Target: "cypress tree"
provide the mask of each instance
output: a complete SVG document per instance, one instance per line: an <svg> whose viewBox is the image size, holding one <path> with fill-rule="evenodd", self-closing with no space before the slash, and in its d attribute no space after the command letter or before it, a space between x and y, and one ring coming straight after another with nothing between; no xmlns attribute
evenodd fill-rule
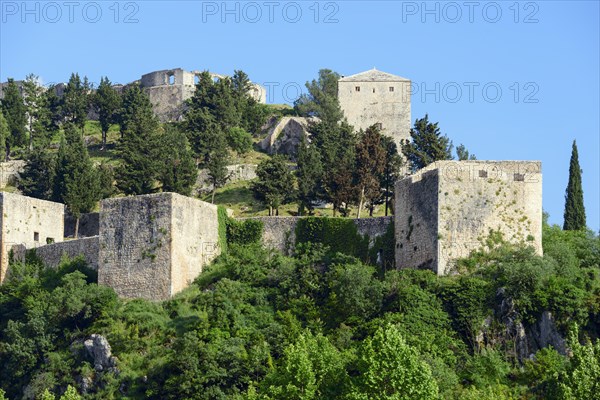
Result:
<svg viewBox="0 0 600 400"><path fill-rule="evenodd" d="M572 146L572 152L570 161L569 176L568 184L566 189L565 200L564 222L563 229L566 230L582 230L586 229L586 219L583 198L583 194L581 176L582 171L579 164L578 157L578 152L576 142L574 139Z"/></svg>
<svg viewBox="0 0 600 400"><path fill-rule="evenodd" d="M8 162L10 156L11 148L25 144L26 138L26 122L27 124L26 107L23 98L17 85L14 80L9 78L8 83L4 91L4 98L1 103L3 114L9 129L8 135L5 139L5 147L6 151L5 158Z"/></svg>

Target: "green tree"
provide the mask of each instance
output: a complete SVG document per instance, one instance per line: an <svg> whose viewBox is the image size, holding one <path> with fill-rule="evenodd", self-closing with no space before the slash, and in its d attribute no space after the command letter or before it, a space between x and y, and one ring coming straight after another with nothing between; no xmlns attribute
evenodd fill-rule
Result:
<svg viewBox="0 0 600 400"><path fill-rule="evenodd" d="M387 216L390 208L389 204L390 200L394 198L394 187L397 180L401 178L401 170L403 163L402 158L398 152L397 146L393 138L386 136L382 136L382 143L385 150L385 161L384 170L381 176L382 197L383 197L381 201L385 204L385 215Z"/></svg>
<svg viewBox="0 0 600 400"><path fill-rule="evenodd" d="M23 84L23 89L24 101L27 111L27 125L29 133L29 150L33 149L34 137L36 140L38 136L44 136L45 132L47 114L45 104L44 88L40 85L38 76L32 74L28 74Z"/></svg>
<svg viewBox="0 0 600 400"><path fill-rule="evenodd" d="M214 199L217 189L225 185L225 184L229 178L229 174L227 168L229 161L229 155L224 138L222 136L214 139L216 139L210 152L207 155L207 161L203 164L208 170L208 174L209 182L212 186L212 191L211 202L214 203Z"/></svg>
<svg viewBox="0 0 600 400"><path fill-rule="evenodd" d="M582 181L581 177L582 171L579 164L578 155L578 151L575 139L572 145L572 150L569 171L569 178L565 196L565 202L564 221L563 230L586 230L586 218L583 197Z"/></svg>
<svg viewBox="0 0 600 400"><path fill-rule="evenodd" d="M334 217L339 209L345 217L348 213L348 206L357 198L353 179L356 166L355 159L356 138L352 126L344 122L331 124L321 121L309 124L308 130L311 134L312 144L321 152L321 158L324 172L323 187L323 200L333 203Z"/></svg>
<svg viewBox="0 0 600 400"><path fill-rule="evenodd" d="M569 336L569 345L573 353L573 356L570 361L570 365L565 373L561 374L559 381L559 400L565 400L589 399L596 398L600 392L600 340L594 344L590 343L581 346L577 339L577 329Z"/></svg>
<svg viewBox="0 0 600 400"><path fill-rule="evenodd" d="M414 128L411 128L410 134L411 140L401 140L401 149L409 164L410 169L413 173L422 168L436 161L452 159L452 143L447 136L442 135L437 123L430 123L427 114L422 118L415 121Z"/></svg>
<svg viewBox="0 0 600 400"><path fill-rule="evenodd" d="M298 184L299 213L303 215L304 209L308 210L309 215L312 215L315 204L323 197L322 188L322 182L324 173L321 158L317 149L313 144L308 144L303 137L298 149L298 155L296 175Z"/></svg>
<svg viewBox="0 0 600 400"><path fill-rule="evenodd" d="M121 122L122 138L119 144L118 153L123 162L116 172L117 188L128 195L140 195L154 192L156 187L156 179L159 168L158 161L161 149L158 120L153 113L151 103L147 96L143 93L138 85L130 85L125 91L123 101L123 110Z"/></svg>
<svg viewBox="0 0 600 400"><path fill-rule="evenodd" d="M387 326L379 328L372 337L365 340L359 358L359 368L360 374L357 378L356 388L351 397L357 399L381 400L388 399L392 400L433 399L438 399L438 386L433 378L429 365L423 361L417 351L407 344L395 325L388 324Z"/></svg>
<svg viewBox="0 0 600 400"><path fill-rule="evenodd" d="M10 134L10 130L7 122L5 118L4 117L2 108L0 106L0 148L5 148L5 143L8 138Z"/></svg>
<svg viewBox="0 0 600 400"><path fill-rule="evenodd" d="M5 160L9 161L11 150L14 147L25 145L26 136L27 112L24 100L17 85L12 78L8 78L8 84L4 90L4 97L1 102L3 114L8 126L9 133L5 139Z"/></svg>
<svg viewBox="0 0 600 400"><path fill-rule="evenodd" d="M269 216L273 215L273 210L275 210L275 215L279 214L278 210L280 206L289 202L294 198L294 178L287 164L285 157L277 155L270 159L264 160L257 166L257 181L253 182L252 189L256 197L265 203L269 208Z"/></svg>
<svg viewBox="0 0 600 400"><path fill-rule="evenodd" d="M106 145L107 137L107 133L111 125L118 122L118 112L121 107L121 99L119 95L113 87L108 77L102 77L97 90L93 98L93 102L95 107L98 112L98 117L102 133L102 150Z"/></svg>
<svg viewBox="0 0 600 400"><path fill-rule="evenodd" d="M55 171L55 157L51 152L44 148L35 148L28 152L24 169L19 175L17 186L24 195L41 199L50 200L52 195Z"/></svg>
<svg viewBox="0 0 600 400"><path fill-rule="evenodd" d="M381 195L381 176L385 170L386 158L386 152L383 146L381 133L377 125L373 125L364 132L360 134L356 147L356 161L355 176L356 188L358 192L358 205L357 218L360 218L361 211L366 202L369 204L370 214L372 217L375 204Z"/></svg>
<svg viewBox="0 0 600 400"><path fill-rule="evenodd" d="M312 116L318 117L322 121L330 125L336 124L343 119L343 113L340 106L338 98L338 81L341 76L337 73L328 69L321 69L317 80L313 80L310 82L306 82L307 94L303 94L294 102L294 108L299 115L307 117Z"/></svg>
<svg viewBox="0 0 600 400"><path fill-rule="evenodd" d="M461 161L468 160L476 160L476 156L473 154L469 154L471 153L467 150L465 145L461 144L456 147L457 160Z"/></svg>
<svg viewBox="0 0 600 400"><path fill-rule="evenodd" d="M232 127L227 132L227 141L230 148L238 154L241 155L248 153L252 148L252 136L242 128L238 127Z"/></svg>
<svg viewBox="0 0 600 400"><path fill-rule="evenodd" d="M88 100L89 84L86 76L83 81L82 81L78 73L72 73L70 78L66 86L63 96L61 100L63 117L69 122L73 123L80 128L82 133L87 119L88 107Z"/></svg>
<svg viewBox="0 0 600 400"><path fill-rule="evenodd" d="M65 127L65 137L61 143L58 153L56 163L56 172L54 177L53 198L56 201L63 202L67 207L71 214L76 218L75 233L75 237L78 237L79 220L82 213L89 212L93 209L100 197L99 179L98 174L91 161L86 148L81 137L76 131L74 125L68 123Z"/></svg>
<svg viewBox="0 0 600 400"><path fill-rule="evenodd" d="M166 192L174 192L188 196L191 192L193 185L195 184L198 170L191 150L185 134L174 128L168 126L159 139L163 147L163 153L161 159L164 163L158 174L158 179L162 184L162 190Z"/></svg>

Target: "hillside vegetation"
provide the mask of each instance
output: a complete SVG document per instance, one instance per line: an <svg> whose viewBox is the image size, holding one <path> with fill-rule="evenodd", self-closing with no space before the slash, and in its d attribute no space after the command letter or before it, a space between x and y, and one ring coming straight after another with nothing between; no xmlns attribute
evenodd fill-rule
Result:
<svg viewBox="0 0 600 400"><path fill-rule="evenodd" d="M429 271L407 270L385 271L317 243L299 244L293 257L286 257L253 243L259 236L250 229L229 237L228 251L211 264L189 288L170 301L119 300L112 289L95 285L96 276L81 260L65 261L58 270L45 269L32 255L24 265L13 265L12 276L0 289L0 384L9 399L58 397L70 387L68 398L101 399L594 399L600 391L600 239L591 233L544 226L544 257L535 256L531 249L490 242L489 248L459 262L460 276L437 277ZM546 311L552 314L559 334L568 340L568 356L549 346L521 359L505 318L507 302L513 305L508 313L530 332ZM82 343L93 334L102 334L109 342L116 360L114 368L97 369Z"/></svg>

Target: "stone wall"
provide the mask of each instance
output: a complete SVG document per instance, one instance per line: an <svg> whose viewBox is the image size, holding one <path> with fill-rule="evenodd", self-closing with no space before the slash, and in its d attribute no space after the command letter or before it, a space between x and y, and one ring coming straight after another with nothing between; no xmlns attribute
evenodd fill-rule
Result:
<svg viewBox="0 0 600 400"><path fill-rule="evenodd" d="M536 161L439 161L396 183L396 262L399 267L429 268L440 274L448 273L456 259L468 256L470 252L481 247L492 231L500 232L504 239L512 243L523 243L533 246L541 255L542 205L542 186L541 163Z"/></svg>
<svg viewBox="0 0 600 400"><path fill-rule="evenodd" d="M62 242L64 230L64 205L57 203L36 199L12 193L2 192L0 196L0 283L4 280L8 266L8 257L10 249L15 245L22 245L29 249L53 242Z"/></svg>
<svg viewBox="0 0 600 400"><path fill-rule="evenodd" d="M232 183L240 181L247 181L257 178L256 172L257 166L256 164L236 164L234 165L226 166L229 176L227 183ZM208 183L209 177L207 169L199 169L195 185L199 194L204 194L212 192L213 186L212 184Z"/></svg>
<svg viewBox="0 0 600 400"><path fill-rule="evenodd" d="M0 188L3 188L9 185L14 185L19 176L20 173L23 172L26 162L23 160L14 160L6 162L0 162Z"/></svg>
<svg viewBox="0 0 600 400"><path fill-rule="evenodd" d="M165 300L186 287L202 270L203 266L219 254L217 207L194 199L171 193L111 199L101 201L100 222L99 284L110 286L122 297L131 298L144 298L152 300Z"/></svg>
<svg viewBox="0 0 600 400"><path fill-rule="evenodd" d="M269 248L280 251L284 254L289 255L293 252L296 240L295 230L299 220L304 217L253 217L251 218L241 218L240 220L250 219L262 221L264 227L262 240L264 245ZM393 217L376 217L374 218L364 218L351 220L355 223L359 235L368 235L370 239L369 247L372 247L376 238L385 234L390 224L393 220Z"/></svg>
<svg viewBox="0 0 600 400"><path fill-rule="evenodd" d="M43 262L45 266L54 268L58 266L63 258L63 257L67 257L71 259L82 255L86 261L89 268L96 270L98 270L99 252L99 237L97 236L80 239L51 244L35 248L36 254Z"/></svg>
<svg viewBox="0 0 600 400"><path fill-rule="evenodd" d="M270 125L267 129L267 136L258 143L259 147L270 154L284 154L292 156L294 159L297 155L298 147L303 138L308 138L308 125L310 121L318 121L318 119L313 119L301 117L284 117L279 120L270 121Z"/></svg>

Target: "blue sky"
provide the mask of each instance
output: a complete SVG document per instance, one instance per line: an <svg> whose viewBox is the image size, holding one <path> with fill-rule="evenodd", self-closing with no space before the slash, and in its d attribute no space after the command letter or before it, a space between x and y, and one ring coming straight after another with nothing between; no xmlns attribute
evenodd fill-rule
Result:
<svg viewBox="0 0 600 400"><path fill-rule="evenodd" d="M413 80L415 91L412 100L412 121L427 113L456 144L462 143L481 160L541 160L543 164L543 204L552 222L561 224L572 139L578 140L588 224L594 230L600 230L600 170L599 1L574 1L495 2L483 1L432 2L412 1L253 1L234 2L208 1L117 1L27 2L1 0L0 5L0 82L10 77L21 79L31 71L48 83L66 81L71 72L78 72L96 83L106 74L113 82L126 83L154 70L180 67L231 74L235 68L245 70L253 81L270 86L269 103L292 102L306 81L315 78L320 68L329 68L348 76L374 67Z"/></svg>

